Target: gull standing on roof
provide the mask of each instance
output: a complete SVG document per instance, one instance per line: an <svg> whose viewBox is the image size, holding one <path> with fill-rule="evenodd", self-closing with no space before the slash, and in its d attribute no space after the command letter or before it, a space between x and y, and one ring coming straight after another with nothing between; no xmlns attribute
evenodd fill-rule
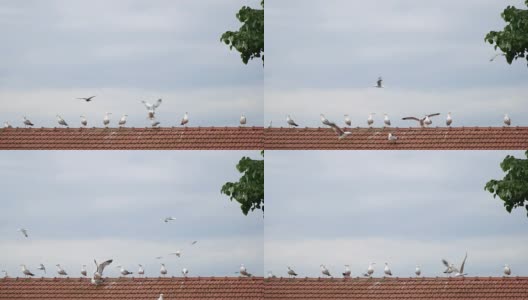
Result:
<svg viewBox="0 0 528 300"><path fill-rule="evenodd" d="M160 274L164 276L167 274L167 270L164 264L162 262L160 270Z"/></svg>
<svg viewBox="0 0 528 300"><path fill-rule="evenodd" d="M340 140L346 138L347 136L352 134L352 132L348 131L344 131L340 128L334 123L330 123L330 126L338 136L339 141Z"/></svg>
<svg viewBox="0 0 528 300"><path fill-rule="evenodd" d="M346 125L349 126L351 126L351 119L350 119L348 114L346 114L344 115L345 119L345 121L344 119Z"/></svg>
<svg viewBox="0 0 528 300"><path fill-rule="evenodd" d="M145 271L142 265L141 264L137 265L139 266L138 273L141 277L142 276L145 274Z"/></svg>
<svg viewBox="0 0 528 300"><path fill-rule="evenodd" d="M415 272L416 276L420 276L421 274L421 266L419 265L417 265L415 269Z"/></svg>
<svg viewBox="0 0 528 300"><path fill-rule="evenodd" d="M240 118L239 122L241 126L246 125L247 120L244 114L242 114Z"/></svg>
<svg viewBox="0 0 528 300"><path fill-rule="evenodd" d="M128 116L127 114L124 114L119 121L119 126L122 126L126 124L126 120Z"/></svg>
<svg viewBox="0 0 528 300"><path fill-rule="evenodd" d="M439 113L433 113L435 114L430 114L423 117L424 118L410 117L405 117L401 119L404 120L413 120L418 121L420 126L423 127L427 126L432 124L432 120L431 122L430 117L437 116L441 114Z"/></svg>
<svg viewBox="0 0 528 300"><path fill-rule="evenodd" d="M76 98L80 100L86 100L84 101L88 102L92 101L92 99L97 96L93 96L89 97L86 97Z"/></svg>
<svg viewBox="0 0 528 300"><path fill-rule="evenodd" d="M389 133L388 136L388 141L393 142L397 142L395 141L399 138L391 133Z"/></svg>
<svg viewBox="0 0 528 300"><path fill-rule="evenodd" d="M46 270L45 266L41 263L37 269L43 271L46 275Z"/></svg>
<svg viewBox="0 0 528 300"><path fill-rule="evenodd" d="M326 267L326 266L322 264L320 265L321 271L321 273L324 275L331 277L331 275L329 271Z"/></svg>
<svg viewBox="0 0 528 300"><path fill-rule="evenodd" d="M169 255L174 255L178 257L181 257L181 250L177 250L177 251L173 253L169 253Z"/></svg>
<svg viewBox="0 0 528 300"><path fill-rule="evenodd" d="M448 112L446 119L446 124L449 128L451 125L453 120L451 116L451 112Z"/></svg>
<svg viewBox="0 0 528 300"><path fill-rule="evenodd" d="M252 275L251 273L247 272L247 270L245 266L243 265L245 264L241 264L240 269L240 274L247 277L251 277Z"/></svg>
<svg viewBox="0 0 528 300"><path fill-rule="evenodd" d="M87 275L86 265L82 265L81 270L81 272L80 272L82 276L86 277Z"/></svg>
<svg viewBox="0 0 528 300"><path fill-rule="evenodd" d="M289 126L289 128L295 127L299 126L299 125L295 123L295 121L290 117L292 116L288 115L287 116L286 120Z"/></svg>
<svg viewBox="0 0 528 300"><path fill-rule="evenodd" d="M187 277L187 275L189 272L190 271L186 268L183 268L181 272L184 277Z"/></svg>
<svg viewBox="0 0 528 300"><path fill-rule="evenodd" d="M26 277L29 276L34 276L34 274L29 271L24 264L19 265L22 267L22 271L23 273Z"/></svg>
<svg viewBox="0 0 528 300"><path fill-rule="evenodd" d="M385 262L385 264L384 273L389 276L392 276L392 273L389 267L387 262Z"/></svg>
<svg viewBox="0 0 528 300"><path fill-rule="evenodd" d="M68 125L64 119L59 115L57 113L56 117L57 117L58 124L62 126L68 126Z"/></svg>
<svg viewBox="0 0 528 300"><path fill-rule="evenodd" d="M391 126L391 124L388 114L385 113L384 116L384 122L386 126Z"/></svg>
<svg viewBox="0 0 528 300"><path fill-rule="evenodd" d="M369 127L372 127L372 125L374 122L373 115L376 113L370 113L367 120L367 123Z"/></svg>
<svg viewBox="0 0 528 300"><path fill-rule="evenodd" d="M109 116L113 113L106 112L104 119L103 118L103 123L105 127L108 127L109 122L110 124L110 120Z"/></svg>
<svg viewBox="0 0 528 300"><path fill-rule="evenodd" d="M88 126L87 125L87 120L85 116L83 115L80 116L81 120L81 125L84 127Z"/></svg>
<svg viewBox="0 0 528 300"><path fill-rule="evenodd" d="M164 300L164 296L163 298L164 294L160 294L159 298L157 299L160 300Z"/></svg>
<svg viewBox="0 0 528 300"><path fill-rule="evenodd" d="M512 125L511 124L511 120L509 116L507 115L509 114L504 114L504 124L508 126Z"/></svg>
<svg viewBox="0 0 528 300"><path fill-rule="evenodd" d="M23 117L23 122L26 128L29 126L30 127L35 125L30 121L30 120L26 118L26 116Z"/></svg>
<svg viewBox="0 0 528 300"><path fill-rule="evenodd" d="M6 122L5 120L4 124L4 128L12 128L12 127L7 120Z"/></svg>
<svg viewBox="0 0 528 300"><path fill-rule="evenodd" d="M503 271L506 276L512 275L511 274L511 269L509 265L507 263L505 266L504 264L504 269Z"/></svg>
<svg viewBox="0 0 528 300"><path fill-rule="evenodd" d="M28 233L26 229L22 228L18 229L18 231L22 233L27 239L28 237Z"/></svg>
<svg viewBox="0 0 528 300"><path fill-rule="evenodd" d="M187 124L189 121L188 113L186 111L184 115L184 116L181 121L180 125L182 125L182 126Z"/></svg>
<svg viewBox="0 0 528 300"><path fill-rule="evenodd" d="M464 273L464 268L467 257L467 251L464 259L461 265L459 270L454 269L456 270L454 271L457 271L455 275L455 277L462 277L468 274L466 273Z"/></svg>
<svg viewBox="0 0 528 300"><path fill-rule="evenodd" d="M165 223L169 223L167 222L175 220L177 219L174 217L166 217L164 220Z"/></svg>
<svg viewBox="0 0 528 300"><path fill-rule="evenodd" d="M373 262L371 263L370 263L368 267L367 272L363 274L363 275L367 277L371 277L374 272L374 270L373 265L377 263Z"/></svg>
<svg viewBox="0 0 528 300"><path fill-rule="evenodd" d="M67 275L66 271L62 268L60 264L58 264L56 265L57 269L57 273L62 276L66 276Z"/></svg>
<svg viewBox="0 0 528 300"><path fill-rule="evenodd" d="M375 86L373 87L380 88L384 88L383 84L383 80L381 76L380 77L379 76Z"/></svg>
<svg viewBox="0 0 528 300"><path fill-rule="evenodd" d="M130 272L124 268L124 267L120 265L121 266L116 266L116 268L120 268L120 273L124 276L126 276L132 274L134 273Z"/></svg>
<svg viewBox="0 0 528 300"><path fill-rule="evenodd" d="M287 268L288 270L287 274L288 272L289 277L295 277L299 275L292 269L291 268L289 265Z"/></svg>
<svg viewBox="0 0 528 300"><path fill-rule="evenodd" d="M350 277L351 275L351 271L349 265L345 265L345 269L344 273L342 273L344 277Z"/></svg>

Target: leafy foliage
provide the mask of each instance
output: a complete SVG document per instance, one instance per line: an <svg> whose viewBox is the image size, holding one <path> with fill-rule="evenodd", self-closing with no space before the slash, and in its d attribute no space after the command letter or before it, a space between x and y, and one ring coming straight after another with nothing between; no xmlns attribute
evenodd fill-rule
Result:
<svg viewBox="0 0 528 300"><path fill-rule="evenodd" d="M241 204L242 211L246 216L250 210L251 211L258 209L264 210L264 160L254 160L248 157L242 157L236 167L239 172L243 174L238 182L228 182L223 185L220 192L230 197L231 201L235 200ZM264 150L260 153L264 158Z"/></svg>
<svg viewBox="0 0 528 300"><path fill-rule="evenodd" d="M528 62L528 9L518 9L513 6L509 6L502 12L501 16L507 24L502 31L497 32L495 31L491 31L486 35L485 40L491 44L495 44L495 51L498 47L502 51L508 63L511 64L514 59L527 57L526 58ZM528 0L524 1L528 7Z"/></svg>
<svg viewBox="0 0 528 300"><path fill-rule="evenodd" d="M243 63L247 64L250 59L261 57L264 63L264 0L261 3L262 9L255 9L245 6L240 9L236 16L239 21L243 24L238 31L227 31L221 35L220 41L222 41L232 49L234 48L240 53Z"/></svg>
<svg viewBox="0 0 528 300"><path fill-rule="evenodd" d="M498 196L502 200L507 211L511 213L512 209L524 206L528 212L528 201L526 206L524 202L528 200L528 159L519 159L512 156L508 155L500 165L501 169L506 173L505 177L501 180L491 180L485 184L485 189L493 194L494 198ZM528 157L528 151L524 154Z"/></svg>

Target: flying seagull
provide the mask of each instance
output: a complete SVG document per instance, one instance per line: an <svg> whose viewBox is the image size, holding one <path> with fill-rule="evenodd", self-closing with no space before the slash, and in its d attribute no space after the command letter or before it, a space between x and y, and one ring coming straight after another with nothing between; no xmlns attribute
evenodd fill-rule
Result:
<svg viewBox="0 0 528 300"><path fill-rule="evenodd" d="M240 274L247 277L251 277L252 275L251 273L247 272L247 270L245 266L243 265L245 264L241 264L240 269Z"/></svg>
<svg viewBox="0 0 528 300"><path fill-rule="evenodd" d="M372 125L374 122L373 115L376 113L370 113L367 120L367 123L369 127L372 127Z"/></svg>
<svg viewBox="0 0 528 300"><path fill-rule="evenodd" d="M42 271L46 274L46 270L45 266L41 263L37 269L38 269Z"/></svg>
<svg viewBox="0 0 528 300"><path fill-rule="evenodd" d="M159 107L159 106L162 102L162 99L158 99L154 104L150 104L149 102L145 101L140 101L144 104L148 111L153 112L154 114L155 109Z"/></svg>
<svg viewBox="0 0 528 300"><path fill-rule="evenodd" d="M119 121L119 126L122 126L126 124L126 120L128 116L127 114L124 114Z"/></svg>
<svg viewBox="0 0 528 300"><path fill-rule="evenodd" d="M181 272L184 277L187 277L187 275L189 272L190 271L186 268L183 268Z"/></svg>
<svg viewBox="0 0 528 300"><path fill-rule="evenodd" d="M464 259L460 267L460 270L455 270L457 271L455 275L455 277L462 277L468 274L466 273L464 273L464 268L467 257L467 251Z"/></svg>
<svg viewBox="0 0 528 300"><path fill-rule="evenodd" d="M167 270L164 264L162 262L160 270L160 274L164 276L167 274Z"/></svg>
<svg viewBox="0 0 528 300"><path fill-rule="evenodd" d="M82 265L81 272L80 272L82 276L85 276L86 278L87 274L86 265Z"/></svg>
<svg viewBox="0 0 528 300"><path fill-rule="evenodd" d="M503 271L506 276L512 275L511 274L511 269L507 263L505 266L504 264L504 269Z"/></svg>
<svg viewBox="0 0 528 300"><path fill-rule="evenodd" d="M175 220L177 219L174 217L166 217L164 220L165 223L169 223L167 222Z"/></svg>
<svg viewBox="0 0 528 300"><path fill-rule="evenodd" d="M345 269L344 273L341 274L345 277L349 277L351 276L351 272L350 267L349 265L345 265Z"/></svg>
<svg viewBox="0 0 528 300"><path fill-rule="evenodd" d="M327 266L325 266L321 264L320 266L321 270L321 273L324 275L331 277L331 275L329 271L326 267Z"/></svg>
<svg viewBox="0 0 528 300"><path fill-rule="evenodd" d="M453 264L449 264L445 259L442 259L442 263L446 266L446 270L443 271L443 273L448 274L450 274L454 272L455 268Z"/></svg>
<svg viewBox="0 0 528 300"><path fill-rule="evenodd" d="M375 86L373 87L380 88L384 88L383 84L383 80L381 76L380 77L379 76Z"/></svg>
<svg viewBox="0 0 528 300"><path fill-rule="evenodd" d="M362 275L366 277L371 277L374 272L374 270L373 265L377 263L373 262L371 263L370 263L368 267L367 272Z"/></svg>
<svg viewBox="0 0 528 300"><path fill-rule="evenodd" d="M389 276L392 276L392 273L389 267L387 262L385 262L385 264L384 273Z"/></svg>
<svg viewBox="0 0 528 300"><path fill-rule="evenodd" d="M60 264L58 264L56 265L57 269L57 273L62 276L66 276L67 275L66 271L62 268Z"/></svg>
<svg viewBox="0 0 528 300"><path fill-rule="evenodd" d="M340 140L346 138L347 136L352 134L352 132L348 131L344 131L340 128L335 123L331 123L330 127L331 127L338 136L339 141Z"/></svg>
<svg viewBox="0 0 528 300"><path fill-rule="evenodd" d="M104 119L103 118L103 123L105 127L108 127L109 122L110 124L110 120L109 116L113 113L106 112Z"/></svg>
<svg viewBox="0 0 528 300"><path fill-rule="evenodd" d="M96 270L93 274L92 283L93 283L97 284L102 282L103 274L104 269L114 261L112 259L102 262L104 263L99 264L97 263L95 259L94 258L94 262L96 266Z"/></svg>
<svg viewBox="0 0 528 300"><path fill-rule="evenodd" d="M389 118L387 114L385 112L384 117L384 122L386 126L391 126L391 123Z"/></svg>
<svg viewBox="0 0 528 300"><path fill-rule="evenodd" d="M81 120L81 125L85 127L87 126L87 120L85 116L83 115L80 116Z"/></svg>
<svg viewBox="0 0 528 300"><path fill-rule="evenodd" d="M399 138L391 133L389 133L388 136L388 141L393 142L397 142L395 141Z"/></svg>
<svg viewBox="0 0 528 300"><path fill-rule="evenodd" d="M12 128L12 127L7 120L6 122L5 120L4 124L4 128Z"/></svg>
<svg viewBox="0 0 528 300"><path fill-rule="evenodd" d="M92 99L97 96L93 96L89 97L86 97L76 98L80 100L86 100L84 101L88 102L92 101Z"/></svg>
<svg viewBox="0 0 528 300"><path fill-rule="evenodd" d="M247 120L244 114L242 114L239 121L240 125L245 125L247 121Z"/></svg>
<svg viewBox="0 0 528 300"><path fill-rule="evenodd" d="M184 116L181 121L180 125L186 125L189 121L188 113L186 111L184 115Z"/></svg>
<svg viewBox="0 0 528 300"><path fill-rule="evenodd" d="M512 125L511 124L511 120L509 116L507 115L509 114L505 114L504 117L504 124L508 126Z"/></svg>
<svg viewBox="0 0 528 300"><path fill-rule="evenodd" d="M417 265L415 269L415 272L416 276L420 276L421 274L421 266L419 265Z"/></svg>
<svg viewBox="0 0 528 300"><path fill-rule="evenodd" d="M64 119L59 115L56 115L57 119L59 125L65 126L69 126L68 125Z"/></svg>
<svg viewBox="0 0 528 300"><path fill-rule="evenodd" d="M292 116L288 115L287 116L286 120L289 126L289 128L295 127L299 126L299 125L295 123L295 121L290 117Z"/></svg>
<svg viewBox="0 0 528 300"><path fill-rule="evenodd" d="M169 253L169 255L174 255L178 257L181 257L181 252L182 251L178 250L177 251L173 253Z"/></svg>
<svg viewBox="0 0 528 300"><path fill-rule="evenodd" d="M331 124L332 124L336 125L334 123L329 121L323 114L320 114L321 121L324 125L331 126Z"/></svg>
<svg viewBox="0 0 528 300"><path fill-rule="evenodd" d="M345 119L345 121L344 119L346 125L349 126L351 126L351 119L350 119L348 114L346 114L344 115Z"/></svg>
<svg viewBox="0 0 528 300"><path fill-rule="evenodd" d="M454 272L456 277L460 277L468 274L463 273L464 271L465 262L467 258L467 251L464 259L459 270L454 265L449 263L444 259L442 259L442 263L446 266L446 270L443 273L450 274Z"/></svg>
<svg viewBox="0 0 528 300"><path fill-rule="evenodd" d="M124 268L124 267L120 265L121 266L116 266L116 268L120 268L120 272L123 276L127 276L128 275L133 274L133 272L130 272Z"/></svg>
<svg viewBox="0 0 528 300"><path fill-rule="evenodd" d="M23 122L26 128L29 126L29 127L34 126L34 124L24 116L23 118Z"/></svg>
<svg viewBox="0 0 528 300"><path fill-rule="evenodd" d="M435 113L433 114L429 114L422 118L412 117L405 117L401 119L404 120L413 120L418 121L420 126L423 127L427 126L432 124L432 120L431 122L430 117L437 116L441 114L439 113Z"/></svg>
<svg viewBox="0 0 528 300"><path fill-rule="evenodd" d="M22 267L22 271L23 273L26 277L29 276L34 276L34 274L29 271L24 264L19 265Z"/></svg>
<svg viewBox="0 0 528 300"><path fill-rule="evenodd" d="M139 266L138 273L139 275L143 276L145 273L143 266L141 264L137 265Z"/></svg>
<svg viewBox="0 0 528 300"><path fill-rule="evenodd" d="M453 120L452 121L451 112L448 112L446 120L446 125L449 126L451 125Z"/></svg>
<svg viewBox="0 0 528 300"><path fill-rule="evenodd" d="M26 229L22 228L18 229L18 231L22 233L27 239L28 237L28 233Z"/></svg>

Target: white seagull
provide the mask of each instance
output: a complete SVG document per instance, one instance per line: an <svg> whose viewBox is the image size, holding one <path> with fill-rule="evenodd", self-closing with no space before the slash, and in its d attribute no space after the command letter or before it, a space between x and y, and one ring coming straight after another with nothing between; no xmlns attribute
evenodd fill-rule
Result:
<svg viewBox="0 0 528 300"><path fill-rule="evenodd" d="M331 277L331 275L329 271L326 267L326 266L321 264L320 266L321 270L321 273L324 275Z"/></svg>
<svg viewBox="0 0 528 300"><path fill-rule="evenodd" d="M108 127L109 122L110 124L110 120L109 116L113 113L106 112L105 117L104 115L103 123L105 127Z"/></svg>
<svg viewBox="0 0 528 300"><path fill-rule="evenodd" d="M26 116L23 117L23 122L26 128L29 126L30 127L35 125L30 121L30 120L26 118Z"/></svg>
<svg viewBox="0 0 528 300"><path fill-rule="evenodd" d="M96 270L93 274L93 276L91 280L92 284L99 284L103 282L103 272L105 268L113 262L113 260L112 259L105 261L102 263L98 264L94 258L94 263L96 266Z"/></svg>
<svg viewBox="0 0 528 300"><path fill-rule="evenodd" d="M392 276L392 273L389 267L387 262L385 262L385 264L384 273L389 276Z"/></svg>
<svg viewBox="0 0 528 300"><path fill-rule="evenodd" d="M344 273L341 274L345 277L349 277L351 276L351 272L350 267L349 265L345 265L345 269Z"/></svg>
<svg viewBox="0 0 528 300"><path fill-rule="evenodd" d="M244 114L242 114L240 118L239 122L241 126L246 125L247 120Z"/></svg>
<svg viewBox="0 0 528 300"><path fill-rule="evenodd" d="M458 269L451 263L452 264L448 263L445 259L442 259L442 263L446 266L446 271L445 269L444 273L449 274L455 272L455 276L458 277L463 276L468 274L462 273L464 272L464 268L465 262L467 258L467 251L464 259L461 265L460 269Z"/></svg>
<svg viewBox="0 0 528 300"><path fill-rule="evenodd" d="M162 262L160 270L160 274L164 276L167 274L167 270L164 264Z"/></svg>
<svg viewBox="0 0 528 300"><path fill-rule="evenodd" d="M46 275L46 270L45 266L41 263L37 269L43 271Z"/></svg>
<svg viewBox="0 0 528 300"><path fill-rule="evenodd" d="M4 124L4 128L12 128L12 127L7 120L6 122L5 120Z"/></svg>
<svg viewBox="0 0 528 300"><path fill-rule="evenodd" d="M177 219L174 217L166 217L164 220L165 223L169 223L167 222L175 220Z"/></svg>
<svg viewBox="0 0 528 300"><path fill-rule="evenodd" d="M504 264L504 269L503 271L506 276L512 275L511 274L511 269L509 265L507 263L505 266Z"/></svg>
<svg viewBox="0 0 528 300"><path fill-rule="evenodd" d="M468 274L466 273L464 273L464 268L467 257L467 251L464 259L460 267L460 270L454 270L457 271L455 275L455 277L462 277Z"/></svg>
<svg viewBox="0 0 528 300"><path fill-rule="evenodd" d="M404 120L413 120L418 121L420 126L423 127L427 126L432 124L432 120L431 122L430 117L437 116L441 114L439 113L433 113L435 114L430 114L426 115L422 118L412 117L405 117L401 119Z"/></svg>
<svg viewBox="0 0 528 300"><path fill-rule="evenodd" d="M184 115L184 116L181 121L180 125L186 125L189 121L188 113L186 111Z"/></svg>
<svg viewBox="0 0 528 300"><path fill-rule="evenodd" d="M57 113L56 117L57 117L58 124L64 126L68 126L68 125L64 119L59 115Z"/></svg>
<svg viewBox="0 0 528 300"><path fill-rule="evenodd" d="M286 120L289 126L289 128L300 126L290 117L292 116L288 115L287 116Z"/></svg>
<svg viewBox="0 0 528 300"><path fill-rule="evenodd" d="M350 119L348 114L346 114L344 115L345 119L344 120L346 125L349 126L351 126L351 119Z"/></svg>
<svg viewBox="0 0 528 300"><path fill-rule="evenodd" d="M415 269L415 272L416 276L420 276L421 274L421 266L419 265L417 265Z"/></svg>
<svg viewBox="0 0 528 300"><path fill-rule="evenodd" d="M321 122L325 125L331 126L331 124L332 124L336 125L334 123L329 121L323 114L320 114Z"/></svg>
<svg viewBox="0 0 528 300"><path fill-rule="evenodd" d="M183 268L181 272L184 277L187 277L187 275L189 272L190 271L186 268Z"/></svg>
<svg viewBox="0 0 528 300"><path fill-rule="evenodd" d="M381 76L380 77L379 76L375 86L373 87L380 88L384 88L383 84L383 80Z"/></svg>
<svg viewBox="0 0 528 300"><path fill-rule="evenodd" d="M86 277L87 275L86 265L82 265L81 270L81 275Z"/></svg>
<svg viewBox="0 0 528 300"><path fill-rule="evenodd" d="M57 273L62 276L66 276L67 275L66 271L62 268L60 264L58 264L56 265L57 269Z"/></svg>
<svg viewBox="0 0 528 300"><path fill-rule="evenodd" d="M376 113L370 113L367 120L367 123L369 127L372 127L372 125L374 122L373 115Z"/></svg>
<svg viewBox="0 0 528 300"><path fill-rule="evenodd" d="M388 141L393 142L397 142L395 141L399 138L391 133L389 133L388 136Z"/></svg>
<svg viewBox="0 0 528 300"><path fill-rule="evenodd" d="M451 112L448 112L446 119L446 124L447 126L451 126L453 120L451 116Z"/></svg>
<svg viewBox="0 0 528 300"><path fill-rule="evenodd" d="M142 265L140 263L139 265L138 274L142 276L145 274L145 271Z"/></svg>
<svg viewBox="0 0 528 300"><path fill-rule="evenodd" d="M251 273L247 272L247 270L245 266L243 265L245 264L241 264L240 268L240 272L239 273L244 276L249 277L253 276L252 275Z"/></svg>
<svg viewBox="0 0 528 300"><path fill-rule="evenodd" d="M391 124L388 114L385 113L384 116L384 122L386 126L391 126Z"/></svg>
<svg viewBox="0 0 528 300"><path fill-rule="evenodd" d="M121 266L116 266L116 268L120 268L120 272L123 276L127 276L128 275L133 274L133 272L130 272L124 268L124 267L120 265Z"/></svg>
<svg viewBox="0 0 528 300"><path fill-rule="evenodd" d="M373 265L377 263L373 262L371 263L370 263L368 267L367 272L363 274L363 275L367 277L371 277L374 272L374 270Z"/></svg>
<svg viewBox="0 0 528 300"><path fill-rule="evenodd" d="M22 267L22 271L23 273L26 277L29 276L34 276L34 274L29 271L24 264L19 265Z"/></svg>
<svg viewBox="0 0 528 300"><path fill-rule="evenodd" d="M159 107L159 106L162 102L162 99L158 99L154 104L151 104L146 101L141 101L145 106L149 112L153 112L154 114L155 109Z"/></svg>
<svg viewBox="0 0 528 300"><path fill-rule="evenodd" d="M299 275L292 269L291 268L290 266L286 267L288 268L288 272L287 272L290 278L291 277L295 277Z"/></svg>
<svg viewBox="0 0 528 300"><path fill-rule="evenodd" d="M18 229L18 231L22 233L27 239L28 237L28 231L26 229L22 228Z"/></svg>
<svg viewBox="0 0 528 300"><path fill-rule="evenodd" d="M338 126L334 123L330 123L330 125L329 125L334 131L338 136L339 141L340 140L343 139L352 134L352 132L348 131L344 131Z"/></svg>
<svg viewBox="0 0 528 300"><path fill-rule="evenodd" d="M512 125L511 124L511 120L509 116L507 115L509 114L505 114L504 117L504 124L508 126Z"/></svg>
<svg viewBox="0 0 528 300"><path fill-rule="evenodd" d="M126 120L128 116L127 114L124 114L121 118L118 123L120 127L121 126L122 126L126 124Z"/></svg>
<svg viewBox="0 0 528 300"><path fill-rule="evenodd" d="M81 120L81 125L85 127L87 126L87 120L85 116L83 115L80 116Z"/></svg>

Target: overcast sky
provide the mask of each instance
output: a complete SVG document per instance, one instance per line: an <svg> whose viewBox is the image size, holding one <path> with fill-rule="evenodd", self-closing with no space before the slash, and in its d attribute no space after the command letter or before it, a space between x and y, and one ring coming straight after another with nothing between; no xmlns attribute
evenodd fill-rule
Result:
<svg viewBox="0 0 528 300"><path fill-rule="evenodd" d="M2 198L0 225L0 269L7 269L11 276L22 276L18 265L24 263L38 276L44 275L35 268L42 262L48 269L48 276L56 276L55 264L62 264L70 276L78 277L82 263L88 265L90 275L93 271L93 259L115 259L105 276L118 276L118 269L113 267L121 264L134 273L138 264L144 264L148 276L159 276L159 262L155 257L163 256L170 275L179 276L181 268L188 267L191 276L233 276L243 262L250 271L260 275L263 263L263 217L259 212L244 216L238 205L220 193L221 185L227 181L236 181L240 176L235 166L241 156L260 157L256 151L122 152L68 151L9 152L3 151L0 155L0 187ZM183 255L181 259L166 254L182 249ZM24 238L17 228L28 228L29 238ZM162 222L166 216L174 216L178 220L168 223ZM193 246L189 245L194 239L199 242Z"/></svg>
<svg viewBox="0 0 528 300"><path fill-rule="evenodd" d="M114 126L122 114L129 114L129 126L147 126L146 111L140 101L145 100L152 102L161 97L164 101L157 114L163 126L178 125L185 111L190 113L190 126L237 126L240 114L246 113L249 125L262 125L263 111L263 69L261 60L255 60L244 66L238 53L219 41L221 34L227 30L237 30L241 26L235 15L243 5L258 7L261 0L174 0L143 1L139 0L105 0L83 1L57 0L44 1L32 0L27 1L7 0L0 3L0 33L3 39L0 51L0 119L21 127L21 119L24 114L39 127L57 126L55 115L60 113L71 127L79 127L79 115L86 114L90 125L101 127L104 112L113 112ZM87 104L74 98L97 95L93 102Z"/></svg>
<svg viewBox="0 0 528 300"><path fill-rule="evenodd" d="M507 154L525 157L522 151L285 151L267 151L266 156L266 170L265 269L274 271L276 275L287 276L286 268L289 264L302 276L320 276L319 265L324 263L335 276L340 275L346 263L351 266L353 276L360 276L371 262L377 262L375 275L381 277L384 263L388 261L395 276L414 276L415 264L422 264L424 276L443 276L442 258L459 265L468 250L466 270L470 276L501 276L503 264L510 264L515 275L528 276L528 235L526 210L521 208L509 214L503 207L502 202L483 189L489 179L501 179L504 175L498 165Z"/></svg>
<svg viewBox="0 0 528 300"><path fill-rule="evenodd" d="M414 121L401 121L402 117L438 112L443 114L433 120L433 125L445 126L446 112L452 112L455 126L502 126L503 113L510 113L514 125L527 126L528 69L524 58L509 66L501 56L493 62L488 62L495 52L492 46L484 42L484 35L491 30L502 30L505 24L499 15L507 5L525 7L524 0L468 0L464 1L376 0L371 1L353 0L293 0L289 1L269 0L266 4L266 23L265 116L266 124L273 119L273 126L286 126L285 119L288 113L302 126L320 126L319 113L325 113L328 118L343 124L343 114L351 115L353 126L365 126L368 113L377 112L376 124L380 125L384 113L388 113L394 126L416 126ZM372 88L379 76L383 76L385 89Z"/></svg>

